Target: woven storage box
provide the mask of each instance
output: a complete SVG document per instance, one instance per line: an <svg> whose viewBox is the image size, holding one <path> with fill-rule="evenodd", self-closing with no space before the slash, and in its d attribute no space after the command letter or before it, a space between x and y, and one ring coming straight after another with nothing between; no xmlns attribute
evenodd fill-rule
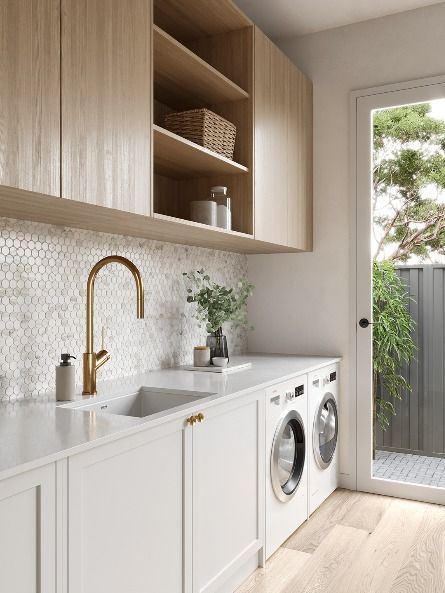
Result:
<svg viewBox="0 0 445 593"><path fill-rule="evenodd" d="M165 126L168 130L185 138L197 144L215 152L229 159L233 159L236 135L236 126L208 109L203 108L175 113L170 114L165 117Z"/></svg>

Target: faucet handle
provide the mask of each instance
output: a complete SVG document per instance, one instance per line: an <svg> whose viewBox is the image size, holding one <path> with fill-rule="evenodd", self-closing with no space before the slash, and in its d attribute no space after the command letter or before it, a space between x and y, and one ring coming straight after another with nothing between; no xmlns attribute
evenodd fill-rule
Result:
<svg viewBox="0 0 445 593"><path fill-rule="evenodd" d="M96 353L96 370L99 368L109 360L111 356L109 352L107 350L103 349Z"/></svg>

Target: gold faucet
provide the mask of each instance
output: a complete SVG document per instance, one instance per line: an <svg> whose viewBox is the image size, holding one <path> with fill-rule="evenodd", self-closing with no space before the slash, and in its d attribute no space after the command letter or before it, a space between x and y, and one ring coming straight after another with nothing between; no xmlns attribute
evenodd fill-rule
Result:
<svg viewBox="0 0 445 593"><path fill-rule="evenodd" d="M94 395L97 393L96 388L96 373L98 369L110 359L110 354L105 350L101 350L97 353L93 351L94 331L94 290L95 280L98 273L103 267L111 263L120 263L129 269L133 276L136 284L137 298L137 319L144 319L144 291L142 277L137 267L129 260L120 256L108 256L96 263L89 275L87 283L87 294L86 345L86 351L83 356L83 395Z"/></svg>

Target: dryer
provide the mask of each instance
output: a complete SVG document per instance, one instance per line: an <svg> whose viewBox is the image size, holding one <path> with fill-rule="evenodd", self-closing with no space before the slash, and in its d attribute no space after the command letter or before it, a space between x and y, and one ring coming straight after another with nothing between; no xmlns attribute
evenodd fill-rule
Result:
<svg viewBox="0 0 445 593"><path fill-rule="evenodd" d="M309 515L313 513L321 504L338 486L338 400L339 364L334 364L309 374L308 387L308 407L309 411L308 428L308 440L310 444L309 463Z"/></svg>
<svg viewBox="0 0 445 593"><path fill-rule="evenodd" d="M270 557L275 551L308 517L307 448L307 376L305 375L266 390L266 554L266 558Z"/></svg>

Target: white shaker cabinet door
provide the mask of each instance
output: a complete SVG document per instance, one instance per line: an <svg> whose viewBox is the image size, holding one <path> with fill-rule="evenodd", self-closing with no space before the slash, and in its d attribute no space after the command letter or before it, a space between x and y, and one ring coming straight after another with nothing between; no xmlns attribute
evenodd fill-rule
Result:
<svg viewBox="0 0 445 593"><path fill-rule="evenodd" d="M185 439L191 438L190 431L184 430L185 420L178 420L118 440L69 458L69 501L68 510L69 532L69 593L144 593L153 592L184 593L183 575L184 568L183 553L184 525L183 510L183 483L187 462Z"/></svg>
<svg viewBox="0 0 445 593"><path fill-rule="evenodd" d="M226 590L225 585L246 563L258 560L258 552L263 545L264 434L264 394L252 394L202 411L205 419L193 426L193 593L213 593Z"/></svg>
<svg viewBox="0 0 445 593"><path fill-rule="evenodd" d="M55 525L56 508L55 481L55 465L52 464L0 481L0 592L5 593L55 593L56 562Z"/></svg>

